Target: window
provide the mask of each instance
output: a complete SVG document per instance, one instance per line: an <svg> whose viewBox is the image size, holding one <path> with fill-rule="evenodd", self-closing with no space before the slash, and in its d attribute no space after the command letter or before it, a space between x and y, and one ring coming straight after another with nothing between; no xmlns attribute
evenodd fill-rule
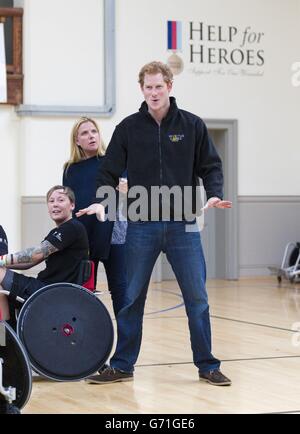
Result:
<svg viewBox="0 0 300 434"><path fill-rule="evenodd" d="M4 23L6 57L7 85L7 104L18 105L23 102L23 81L22 58L22 24L23 8L1 7L6 5L10 6L13 2L9 0L0 0L0 21Z"/></svg>

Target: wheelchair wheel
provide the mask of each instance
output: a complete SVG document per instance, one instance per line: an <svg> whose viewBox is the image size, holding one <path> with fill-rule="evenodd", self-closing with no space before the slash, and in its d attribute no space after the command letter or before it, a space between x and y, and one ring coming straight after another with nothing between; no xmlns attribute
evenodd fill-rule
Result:
<svg viewBox="0 0 300 434"><path fill-rule="evenodd" d="M16 391L16 398L11 404L1 399L0 406L0 413L8 414L17 413L25 406L30 396L32 387L32 375L29 360L22 344L18 337L11 327L4 321L0 321L0 326L1 336L3 341L0 346L0 357L2 360L2 367L3 373L2 384L4 388L14 387Z"/></svg>
<svg viewBox="0 0 300 434"><path fill-rule="evenodd" d="M300 248L297 246L298 247L294 247L294 248L291 252L289 259L289 263L288 261L289 267L290 267L295 265L298 258L300 252Z"/></svg>
<svg viewBox="0 0 300 434"><path fill-rule="evenodd" d="M94 373L100 369L108 358L112 348L113 340L113 326L109 313L101 301L91 292L77 285L66 283L60 283L47 286L37 291L26 301L21 310L18 319L18 334L26 350L33 368L37 372L48 378L59 381L73 381L80 380Z"/></svg>
<svg viewBox="0 0 300 434"><path fill-rule="evenodd" d="M0 414L20 414L21 412L19 408L12 404L10 404L6 402L0 402Z"/></svg>

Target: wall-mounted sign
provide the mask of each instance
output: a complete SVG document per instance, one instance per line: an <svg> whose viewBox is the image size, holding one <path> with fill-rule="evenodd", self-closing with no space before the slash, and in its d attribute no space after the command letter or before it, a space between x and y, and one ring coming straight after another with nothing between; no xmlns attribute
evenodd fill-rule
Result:
<svg viewBox="0 0 300 434"><path fill-rule="evenodd" d="M178 21L168 21L167 26L168 36L168 40L167 47L170 52L170 49L173 53L168 59L168 64L170 68L175 75L180 73L184 70L184 65L183 61L177 52L182 52L182 22Z"/></svg>
<svg viewBox="0 0 300 434"><path fill-rule="evenodd" d="M198 74L239 75L263 76L264 72L265 58L264 43L264 32L256 30L251 26L219 25L202 22L191 21L187 23L172 21L168 21L168 50L178 51L182 51L186 66L189 65L189 71ZM168 63L172 69L173 66L171 56Z"/></svg>

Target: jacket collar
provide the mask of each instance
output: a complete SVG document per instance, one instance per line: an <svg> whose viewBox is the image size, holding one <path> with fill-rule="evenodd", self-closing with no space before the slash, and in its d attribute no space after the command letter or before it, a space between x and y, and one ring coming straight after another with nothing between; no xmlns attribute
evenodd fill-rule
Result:
<svg viewBox="0 0 300 434"><path fill-rule="evenodd" d="M175 97L170 97L170 105L169 110L165 118L164 119L166 120L172 117L178 110ZM150 116L147 103L144 101L141 105L141 106L139 110L140 113Z"/></svg>

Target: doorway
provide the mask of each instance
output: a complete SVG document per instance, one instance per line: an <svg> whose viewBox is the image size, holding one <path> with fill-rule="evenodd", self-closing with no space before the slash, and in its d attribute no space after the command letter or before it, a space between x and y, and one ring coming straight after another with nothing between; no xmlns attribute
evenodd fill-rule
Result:
<svg viewBox="0 0 300 434"><path fill-rule="evenodd" d="M205 121L211 137L222 159L224 176L224 198L233 201L233 208L229 210L210 209L205 213L203 229L201 231L201 237L207 265L207 278L230 279L237 280L239 276L238 267L238 213L237 190L237 120L214 120L206 119ZM175 276L164 254L161 254L154 268L152 276L152 281L157 282L164 280L174 280Z"/></svg>

